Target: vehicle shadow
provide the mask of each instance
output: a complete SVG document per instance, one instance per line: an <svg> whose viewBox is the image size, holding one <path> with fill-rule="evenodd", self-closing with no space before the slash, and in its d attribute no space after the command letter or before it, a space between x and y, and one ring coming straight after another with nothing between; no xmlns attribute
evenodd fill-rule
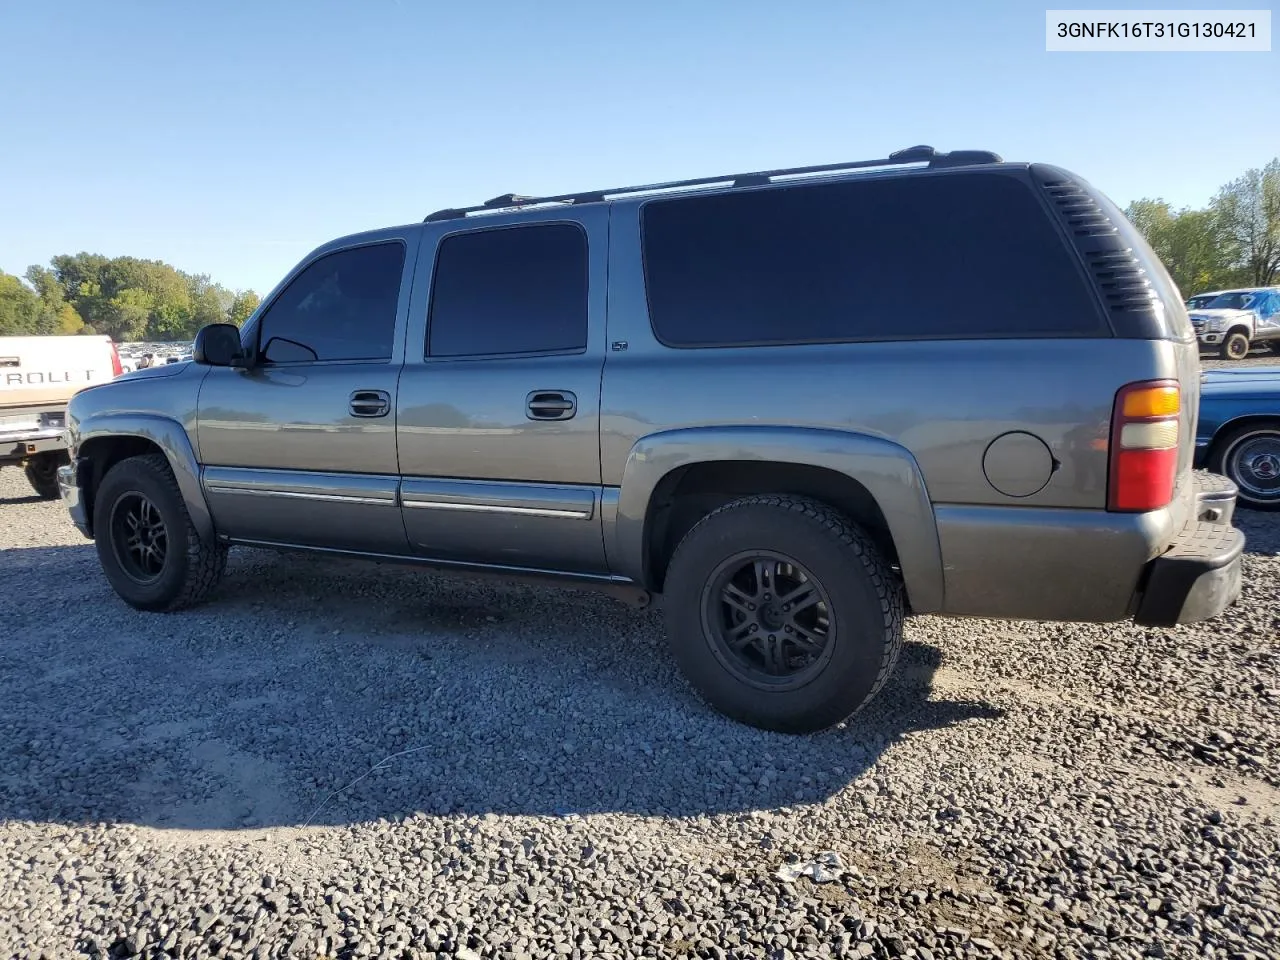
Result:
<svg viewBox="0 0 1280 960"><path fill-rule="evenodd" d="M122 605L103 581L90 545L7 550L0 554L0 572L14 600L0 665L0 819L116 823L199 830L348 823L421 814L557 814L605 812L688 816L742 812L824 799L848 785L908 733L1001 716L990 704L937 697L931 682L943 656L937 646L907 643L897 672L875 703L845 728L803 738L767 733L726 720L698 701L671 664L657 612L635 613L613 600L590 593L451 579L395 566L301 559L251 551L236 554L219 593L202 607L176 614L141 614Z"/></svg>
<svg viewBox="0 0 1280 960"><path fill-rule="evenodd" d="M41 503L45 502L42 498L34 493L27 494L29 495L13 496L6 496L0 495L0 505L17 505Z"/></svg>

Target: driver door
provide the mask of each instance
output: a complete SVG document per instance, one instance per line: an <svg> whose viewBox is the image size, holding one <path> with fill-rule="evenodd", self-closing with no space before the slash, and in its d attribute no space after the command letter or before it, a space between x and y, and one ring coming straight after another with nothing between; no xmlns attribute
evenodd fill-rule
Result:
<svg viewBox="0 0 1280 960"><path fill-rule="evenodd" d="M390 231L372 241L366 234L359 245L321 249L290 279L245 332L246 345L256 358L250 369L212 368L202 385L197 412L197 434L204 489L218 532L238 542L280 544L391 554L407 553L407 542L397 500L396 403L411 276L417 248L417 233Z"/></svg>

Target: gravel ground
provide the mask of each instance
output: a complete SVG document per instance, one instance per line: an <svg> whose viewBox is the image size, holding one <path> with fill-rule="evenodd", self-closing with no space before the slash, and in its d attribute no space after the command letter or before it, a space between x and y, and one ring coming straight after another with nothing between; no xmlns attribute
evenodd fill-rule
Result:
<svg viewBox="0 0 1280 960"><path fill-rule="evenodd" d="M1255 348L1248 357L1240 361L1233 361L1217 359L1207 354L1201 356L1201 367L1230 369L1240 367L1273 367L1280 368L1280 356L1266 348Z"/></svg>
<svg viewBox="0 0 1280 960"><path fill-rule="evenodd" d="M465 958L696 957L1277 957L1280 941L1280 516L1239 515L1250 539L1244 601L1217 624L1176 629L914 619L896 677L853 727L803 739L769 734L724 721L694 700L665 655L660 620L594 595L443 579L404 569L236 551L219 595L195 612L139 615L115 599L60 504L33 500L19 471L0 471L0 564L5 630L0 663L0 957L452 957Z"/></svg>

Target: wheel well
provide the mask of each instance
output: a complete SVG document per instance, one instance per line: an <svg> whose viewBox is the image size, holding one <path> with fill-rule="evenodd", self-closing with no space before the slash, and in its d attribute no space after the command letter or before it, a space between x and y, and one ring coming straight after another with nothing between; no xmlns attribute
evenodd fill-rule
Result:
<svg viewBox="0 0 1280 960"><path fill-rule="evenodd" d="M700 519L726 503L744 496L767 494L786 494L807 496L841 510L866 530L891 565L898 566L898 557L887 523L877 501L862 484L848 475L824 468L807 465L753 461L718 461L691 465L673 470L660 481L650 500L645 529L645 570L648 583L655 592L661 592L667 566L676 547L684 536Z"/></svg>
<svg viewBox="0 0 1280 960"><path fill-rule="evenodd" d="M143 437L129 436L106 436L87 440L78 449L77 457L87 462L87 468L83 468L79 480L86 516L91 530L93 523L93 510L95 493L102 479L115 464L131 457L163 452L156 443Z"/></svg>
<svg viewBox="0 0 1280 960"><path fill-rule="evenodd" d="M1220 426L1215 432L1209 448L1209 453L1206 459L1206 464L1212 463L1213 459L1221 453L1228 438L1244 427L1272 424L1280 427L1280 415L1272 414L1250 414L1230 420Z"/></svg>
<svg viewBox="0 0 1280 960"><path fill-rule="evenodd" d="M1247 338L1252 339L1251 332L1247 326L1237 325L1229 328L1224 336L1230 336L1237 333L1243 333Z"/></svg>

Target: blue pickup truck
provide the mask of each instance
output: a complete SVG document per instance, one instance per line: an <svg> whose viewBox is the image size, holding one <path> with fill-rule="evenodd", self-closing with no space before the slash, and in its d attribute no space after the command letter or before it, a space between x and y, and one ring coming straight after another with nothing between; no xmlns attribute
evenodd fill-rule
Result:
<svg viewBox="0 0 1280 960"><path fill-rule="evenodd" d="M1238 369L1212 369L1203 372L1196 442L1196 465L1231 478L1239 488L1238 503L1243 507L1264 510L1280 510L1280 366Z"/></svg>

